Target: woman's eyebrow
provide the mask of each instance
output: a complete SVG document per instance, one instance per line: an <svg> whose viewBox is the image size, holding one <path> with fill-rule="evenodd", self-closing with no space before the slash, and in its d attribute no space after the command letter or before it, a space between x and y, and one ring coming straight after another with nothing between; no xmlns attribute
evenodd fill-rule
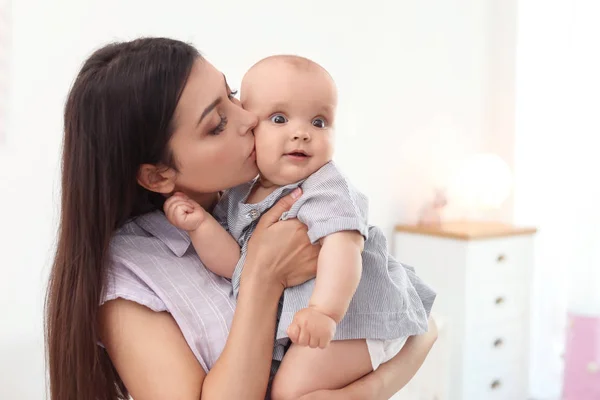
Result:
<svg viewBox="0 0 600 400"><path fill-rule="evenodd" d="M222 99L222 97L218 97L220 98L215 99L212 103L205 108L200 117L198 121L196 126L198 126L202 121L215 107L221 103ZM226 78L224 74L222 74L224 81L225 86L227 93L230 90Z"/></svg>
<svg viewBox="0 0 600 400"><path fill-rule="evenodd" d="M222 97L220 97L215 100L209 105L205 108L200 117L198 121L196 126L198 126L207 115L222 101Z"/></svg>

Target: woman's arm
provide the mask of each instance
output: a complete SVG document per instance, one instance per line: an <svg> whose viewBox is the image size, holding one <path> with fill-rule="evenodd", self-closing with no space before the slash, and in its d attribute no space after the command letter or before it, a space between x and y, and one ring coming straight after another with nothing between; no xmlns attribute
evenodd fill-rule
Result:
<svg viewBox="0 0 600 400"><path fill-rule="evenodd" d="M100 334L102 342L107 350L111 360L132 397L137 400L156 400L169 399L186 400L199 399L204 378L206 374L187 344L180 329L171 315L165 312L157 313L137 303L121 299L106 302L100 309Z"/></svg>
<svg viewBox="0 0 600 400"><path fill-rule="evenodd" d="M429 331L422 335L410 337L399 353L389 361L383 364L376 370L342 389L315 392L302 397L301 400L357 400L361 399L388 400L411 380L422 365L432 347L437 339L438 331L434 320L429 318Z"/></svg>
<svg viewBox="0 0 600 400"><path fill-rule="evenodd" d="M223 352L210 372L206 374L189 347L175 321L169 313L157 313L134 302L119 299L108 302L101 307L101 338L118 373L135 400L264 399L270 370L278 300L283 290L280 283L261 279L253 276L241 285L231 330ZM271 279L265 273L265 279Z"/></svg>
<svg viewBox="0 0 600 400"><path fill-rule="evenodd" d="M224 351L208 374L204 372L184 339L180 330L170 314L154 312L138 304L124 300L112 300L101 307L100 328L101 338L120 376L135 400L161 400L166 398L179 400L218 399L264 399L270 369L278 301L285 287L299 284L315 276L318 249L310 244L304 225L294 220L277 222L281 214L292 206L294 199L288 195L262 217L250 242L242 276L239 296L230 332Z"/></svg>
<svg viewBox="0 0 600 400"><path fill-rule="evenodd" d="M318 250L309 243L306 227L297 221L278 221L282 213L290 208L293 202L292 197L286 196L262 217L249 242L247 256L241 278L240 290L233 322L224 351L208 374L204 383L202 395L202 399L264 399L266 392L272 357L278 303L285 287L297 285L315 276L318 256ZM290 225L296 228L296 234L293 240L282 241L283 234ZM281 265L288 266L287 270L277 272L274 268ZM266 264L259 260L273 259L277 262ZM301 192L294 192L292 196L298 197ZM278 239L281 243L276 245L274 241Z"/></svg>
<svg viewBox="0 0 600 400"><path fill-rule="evenodd" d="M114 365L133 398L137 400L161 400L168 399L181 400L246 398L251 399L264 399L271 361L277 304L282 291L279 281L272 284L252 278L241 286L231 331L224 350L214 367L207 375L190 349L175 321L169 313L157 313L134 302L118 299L106 303L101 309L102 340Z"/></svg>
<svg viewBox="0 0 600 400"><path fill-rule="evenodd" d="M261 282L260 278L253 277L246 280L240 288L235 315L226 345L221 355L205 379L202 391L202 399L264 399L268 382L272 355L278 301L283 291L280 285Z"/></svg>

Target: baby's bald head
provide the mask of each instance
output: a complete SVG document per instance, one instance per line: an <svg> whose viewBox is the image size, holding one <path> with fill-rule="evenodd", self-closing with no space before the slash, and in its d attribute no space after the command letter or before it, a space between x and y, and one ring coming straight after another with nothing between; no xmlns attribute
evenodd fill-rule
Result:
<svg viewBox="0 0 600 400"><path fill-rule="evenodd" d="M243 78L241 88L241 95L242 103L253 100L253 94L260 93L264 86L274 81L286 81L290 83L294 82L294 76L301 75L313 79L322 83L323 89L331 92L337 104L337 89L331 75L319 64L307 58L294 55L273 55L260 60L251 67L246 73Z"/></svg>

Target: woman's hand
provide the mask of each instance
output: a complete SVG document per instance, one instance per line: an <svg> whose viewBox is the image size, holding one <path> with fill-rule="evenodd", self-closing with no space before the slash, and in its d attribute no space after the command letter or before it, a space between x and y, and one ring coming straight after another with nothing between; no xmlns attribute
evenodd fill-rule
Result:
<svg viewBox="0 0 600 400"><path fill-rule="evenodd" d="M242 281L250 276L258 276L262 280L271 280L280 284L282 289L300 284L316 276L317 260L320 246L311 244L307 234L307 227L296 219L279 221L282 214L290 209L293 204L301 195L301 189L298 189L281 199L268 211L262 216L249 242L246 261L242 275Z"/></svg>
<svg viewBox="0 0 600 400"><path fill-rule="evenodd" d="M406 343L399 353L389 361L383 364L375 371L370 373L358 380L341 389L335 390L323 390L311 393L300 398L299 400L361 400L365 399L374 400L387 400L400 390L411 380L423 363L434 344L439 334L434 320L430 317L428 332L422 335L409 337Z"/></svg>

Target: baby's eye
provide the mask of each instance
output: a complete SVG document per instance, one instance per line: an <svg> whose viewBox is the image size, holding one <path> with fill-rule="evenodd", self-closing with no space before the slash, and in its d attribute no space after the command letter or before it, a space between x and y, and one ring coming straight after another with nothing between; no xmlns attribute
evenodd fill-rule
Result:
<svg viewBox="0 0 600 400"><path fill-rule="evenodd" d="M270 118L273 123L278 124L283 124L289 121L287 119L284 115L280 114L275 114Z"/></svg>
<svg viewBox="0 0 600 400"><path fill-rule="evenodd" d="M316 118L312 121L312 125L318 128L324 128L326 127L326 123L324 119L322 118Z"/></svg>

